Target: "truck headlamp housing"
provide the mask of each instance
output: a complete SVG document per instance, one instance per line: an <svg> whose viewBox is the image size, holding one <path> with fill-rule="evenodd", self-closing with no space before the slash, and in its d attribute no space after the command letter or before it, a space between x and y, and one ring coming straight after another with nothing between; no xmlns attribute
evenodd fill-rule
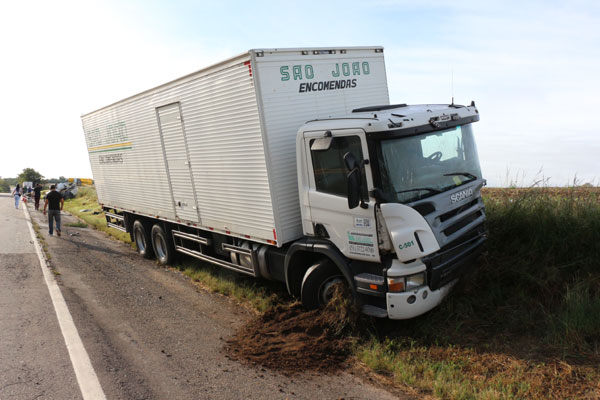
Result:
<svg viewBox="0 0 600 400"><path fill-rule="evenodd" d="M387 277L388 289L389 292L403 292L418 288L424 286L426 283L426 273L424 270L423 272L416 274L404 277Z"/></svg>
<svg viewBox="0 0 600 400"><path fill-rule="evenodd" d="M409 290L420 287L425 285L426 281L426 277L425 272L424 272L417 274L406 277L406 290Z"/></svg>

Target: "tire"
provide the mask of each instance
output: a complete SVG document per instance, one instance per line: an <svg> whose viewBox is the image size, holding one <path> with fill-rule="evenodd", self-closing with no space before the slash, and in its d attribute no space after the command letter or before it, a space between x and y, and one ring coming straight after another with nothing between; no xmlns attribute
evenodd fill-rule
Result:
<svg viewBox="0 0 600 400"><path fill-rule="evenodd" d="M152 247L150 245L150 236L143 224L140 220L136 220L133 224L132 233L133 239L136 245L139 254L143 257L147 259L153 258L154 254Z"/></svg>
<svg viewBox="0 0 600 400"><path fill-rule="evenodd" d="M346 282L345 278L338 268L329 259L322 259L315 262L307 271L303 279L301 290L301 300L306 309L315 309L328 303L333 293L333 288L335 284L341 282L345 284Z"/></svg>
<svg viewBox="0 0 600 400"><path fill-rule="evenodd" d="M168 238L162 226L156 223L152 228L151 235L152 242L152 247L158 261L161 265L165 265L172 264L175 258L175 251L172 240Z"/></svg>

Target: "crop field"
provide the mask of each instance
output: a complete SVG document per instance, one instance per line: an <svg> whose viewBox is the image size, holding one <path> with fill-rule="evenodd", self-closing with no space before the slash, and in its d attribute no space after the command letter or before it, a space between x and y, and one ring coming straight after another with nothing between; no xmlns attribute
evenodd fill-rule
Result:
<svg viewBox="0 0 600 400"><path fill-rule="evenodd" d="M302 363L294 362L293 356L316 361L308 367L329 374L342 367L360 370L388 385L398 387L417 396L446 399L600 399L600 187L537 188L483 189L489 236L484 252L442 305L427 314L409 321L376 320L352 312L347 304L326 309L322 317L310 317L288 296L283 286L245 277L187 259L180 260L176 267L205 289L220 293L255 311L258 317L229 343L228 349L234 358L277 368L277 360L284 360L287 366L295 366L289 373L297 373ZM80 198L69 201L75 208L92 207L93 199ZM328 349L327 368L318 362L318 351L307 354L311 349ZM263 349L253 349L242 337L254 337ZM101 218L86 218L86 222L104 229ZM270 358L264 356L264 347L277 349ZM299 321L296 328L290 326L291 321ZM278 343L273 347L269 337Z"/></svg>

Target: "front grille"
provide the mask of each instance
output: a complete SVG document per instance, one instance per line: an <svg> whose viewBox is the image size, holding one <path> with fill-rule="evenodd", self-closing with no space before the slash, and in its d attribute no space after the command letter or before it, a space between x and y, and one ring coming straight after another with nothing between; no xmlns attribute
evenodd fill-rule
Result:
<svg viewBox="0 0 600 400"><path fill-rule="evenodd" d="M407 204L420 214L427 221L441 248L462 237L485 220L485 213L483 201L481 200L480 189L484 181L480 179L460 187L456 190L462 189L472 191L472 197L463 200L452 202L452 190L436 194L432 196Z"/></svg>
<svg viewBox="0 0 600 400"><path fill-rule="evenodd" d="M482 215L482 211L478 209L478 211L473 213L458 221L458 222L451 226L445 229L443 232L446 236L449 236L458 231L469 224L470 223L474 221Z"/></svg>
<svg viewBox="0 0 600 400"><path fill-rule="evenodd" d="M464 234L459 238L447 244L441 248L438 252L444 252L448 250L456 248L456 247L469 242L473 239L479 236L485 235L486 231L483 223L482 224Z"/></svg>
<svg viewBox="0 0 600 400"><path fill-rule="evenodd" d="M431 203L421 203L413 205L413 208L423 216L429 215L430 214L435 211L435 206Z"/></svg>
<svg viewBox="0 0 600 400"><path fill-rule="evenodd" d="M485 230L483 224L470 231L459 239L452 242L443 247L436 253L423 259L427 267L427 278L431 289L435 290L441 287L455 279L462 273L468 261L478 254L486 238Z"/></svg>
<svg viewBox="0 0 600 400"><path fill-rule="evenodd" d="M478 199L474 199L474 200L464 205L453 210L443 214L439 216L440 222L443 222L455 216L472 207L478 203Z"/></svg>

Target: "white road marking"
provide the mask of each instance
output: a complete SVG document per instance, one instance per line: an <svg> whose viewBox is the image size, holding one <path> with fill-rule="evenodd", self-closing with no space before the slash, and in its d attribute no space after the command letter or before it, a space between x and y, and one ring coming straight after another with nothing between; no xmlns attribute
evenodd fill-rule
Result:
<svg viewBox="0 0 600 400"><path fill-rule="evenodd" d="M51 274L47 265L33 228L30 216L26 206L24 206L24 211L31 236L33 240L40 263L41 268L52 300L57 317L70 357L81 392L84 400L106 400L106 398L90 360L82 342L56 280Z"/></svg>

